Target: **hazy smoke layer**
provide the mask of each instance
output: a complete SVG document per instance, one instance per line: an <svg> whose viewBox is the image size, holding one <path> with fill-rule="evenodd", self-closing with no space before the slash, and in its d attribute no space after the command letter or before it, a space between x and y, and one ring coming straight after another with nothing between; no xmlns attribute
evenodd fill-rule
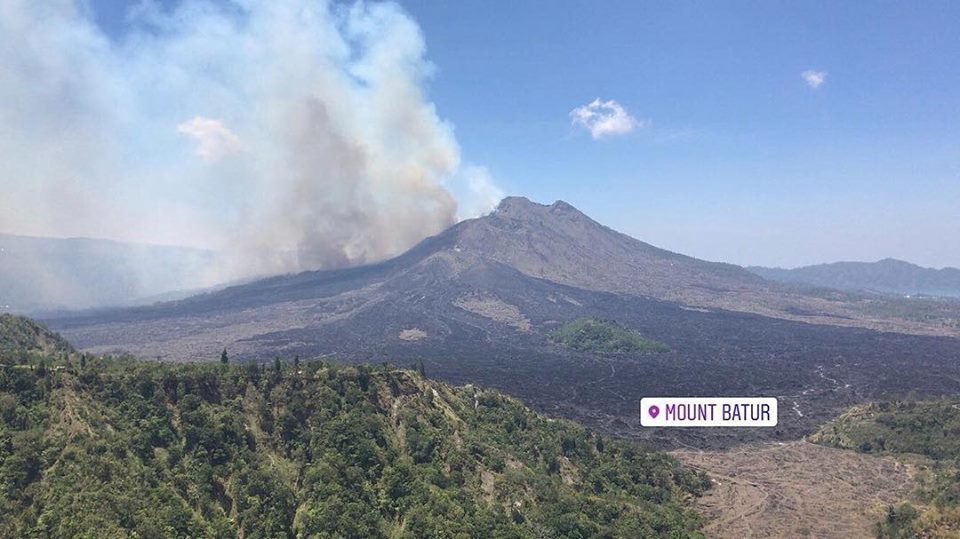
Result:
<svg viewBox="0 0 960 539"><path fill-rule="evenodd" d="M372 3L342 5L306 0L186 1L170 12L147 0L129 13L129 30L122 36L105 36L81 2L72 0L4 0L0 5L0 145L1 231L29 234L100 237L210 247L230 253L230 273L218 266L216 278L361 263L395 254L456 221L458 201L473 214L489 210L500 194L482 168L462 166L454 134L424 95L424 82L432 73L418 25L395 4Z"/></svg>

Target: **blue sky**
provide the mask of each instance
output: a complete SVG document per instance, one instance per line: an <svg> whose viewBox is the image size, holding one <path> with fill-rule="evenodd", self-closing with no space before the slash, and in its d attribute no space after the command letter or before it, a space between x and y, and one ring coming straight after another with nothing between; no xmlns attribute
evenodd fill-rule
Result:
<svg viewBox="0 0 960 539"><path fill-rule="evenodd" d="M440 117L451 123L465 160L487 168L502 190L543 202L564 199L603 223L656 245L699 257L736 263L792 266L845 259L872 260L890 256L932 266L960 265L960 31L960 4L953 2L895 3L815 2L494 2L473 0L450 2L412 1L400 2L421 28L434 71L426 90ZM634 130L597 139L571 122L570 111L598 99L616 101L637 121ZM116 40L125 33L124 12L130 3L116 0L92 0L97 21ZM813 88L800 74L809 71L825 73L822 84Z"/></svg>

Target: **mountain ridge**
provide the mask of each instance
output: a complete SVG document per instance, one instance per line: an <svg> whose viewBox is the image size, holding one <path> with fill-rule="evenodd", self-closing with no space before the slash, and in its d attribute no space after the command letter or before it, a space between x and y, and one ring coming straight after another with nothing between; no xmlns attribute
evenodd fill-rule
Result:
<svg viewBox="0 0 960 539"><path fill-rule="evenodd" d="M34 315L69 310L126 306L190 295L211 285L204 275L214 257L213 252L200 249L159 245L126 243L112 240L87 238L55 238L0 234L0 310Z"/></svg>
<svg viewBox="0 0 960 539"><path fill-rule="evenodd" d="M938 268L930 268L893 258L886 258L873 262L845 261L805 266L789 269L752 266L746 269L766 279L787 283L802 284L854 291L861 291L897 295L921 295L951 297L960 297L960 269L950 267Z"/></svg>
<svg viewBox="0 0 960 539"><path fill-rule="evenodd" d="M521 197L507 197L487 216L461 221L437 235L426 238L405 253L385 261L343 269L315 270L271 277L175 301L135 308L115 309L56 320L66 328L90 321L142 320L187 312L218 312L225 308L253 308L284 301L329 298L351 290L376 289L399 291L401 283L422 287L425 275L454 281L469 270L473 274L500 264L527 277L594 292L621 294L673 302L697 309L721 309L799 321L922 334L960 334L960 322L954 327L863 310L876 308L876 300L841 291L811 293L792 284L775 283L733 264L705 261L659 248L604 226L562 200L546 206Z"/></svg>

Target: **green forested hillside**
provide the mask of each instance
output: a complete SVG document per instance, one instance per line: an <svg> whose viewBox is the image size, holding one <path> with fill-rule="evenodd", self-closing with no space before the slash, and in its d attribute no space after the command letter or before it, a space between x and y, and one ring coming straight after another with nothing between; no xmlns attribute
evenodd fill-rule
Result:
<svg viewBox="0 0 960 539"><path fill-rule="evenodd" d="M58 367L0 366L0 537L361 537L698 537L699 518L685 503L709 485L705 476L680 468L670 457L621 441L602 438L574 424L540 417L510 397L470 386L453 388L392 367L343 367L320 363L256 365L176 365L121 359L84 359L75 354Z"/></svg>
<svg viewBox="0 0 960 539"><path fill-rule="evenodd" d="M551 332L548 336L552 341L569 348L585 352L618 354L625 353L653 353L669 351L668 347L662 343L646 338L614 321L590 317L578 319Z"/></svg>
<svg viewBox="0 0 960 539"><path fill-rule="evenodd" d="M26 361L28 356L42 354L47 355L71 351L71 347L62 337L43 326L29 319L4 313L0 315L0 364Z"/></svg>
<svg viewBox="0 0 960 539"><path fill-rule="evenodd" d="M944 399L930 402L916 402L908 401L873 403L855 407L823 427L809 439L813 442L870 453L905 454L919 455L931 459L918 465L918 477L922 486L918 496L924 506L919 509L908 503L889 509L886 518L877 525L877 536L884 538L941 537L960 538L960 401Z"/></svg>

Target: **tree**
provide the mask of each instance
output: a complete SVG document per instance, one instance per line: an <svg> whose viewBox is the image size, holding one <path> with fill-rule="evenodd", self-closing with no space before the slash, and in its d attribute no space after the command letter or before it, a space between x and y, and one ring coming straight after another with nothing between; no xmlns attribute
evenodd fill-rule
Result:
<svg viewBox="0 0 960 539"><path fill-rule="evenodd" d="M281 364L281 360L279 356L276 356L274 362L274 369L275 373L280 374L281 372L282 365Z"/></svg>
<svg viewBox="0 0 960 539"><path fill-rule="evenodd" d="M81 369L86 369L87 357L85 353L82 353L80 359L80 365Z"/></svg>
<svg viewBox="0 0 960 539"><path fill-rule="evenodd" d="M363 391L367 391L369 387L370 378L371 372L371 368L367 364L362 364L357 367L358 373L358 382L360 386Z"/></svg>
<svg viewBox="0 0 960 539"><path fill-rule="evenodd" d="M300 360L299 355L296 355L294 359L294 365L295 369L299 369L300 364Z"/></svg>
<svg viewBox="0 0 960 539"><path fill-rule="evenodd" d="M259 365L254 361L250 361L246 363L245 371L246 369L246 377L249 382L255 385L259 385L261 377L261 373Z"/></svg>
<svg viewBox="0 0 960 539"><path fill-rule="evenodd" d="M221 354L220 361L223 365L228 364L229 360L229 359L226 348L224 348Z"/></svg>

